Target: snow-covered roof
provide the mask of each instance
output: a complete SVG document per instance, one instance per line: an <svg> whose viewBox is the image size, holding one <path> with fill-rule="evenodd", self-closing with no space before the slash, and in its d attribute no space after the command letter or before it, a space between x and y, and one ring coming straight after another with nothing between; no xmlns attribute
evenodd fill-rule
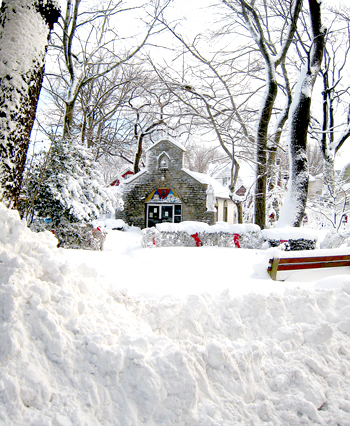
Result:
<svg viewBox="0 0 350 426"><path fill-rule="evenodd" d="M214 193L217 198L224 198L229 199L230 197L230 193L229 189L220 184L216 179L206 174L191 171L188 169L183 168L182 170L202 184L212 185L214 189Z"/></svg>
<svg viewBox="0 0 350 426"><path fill-rule="evenodd" d="M144 168L144 169L138 172L137 174L133 175L129 178L124 179L121 183L121 185L127 184L131 183L134 179L136 179L142 175L143 174L147 172L147 168Z"/></svg>
<svg viewBox="0 0 350 426"><path fill-rule="evenodd" d="M223 178L230 177L231 171L231 167L227 165L217 173L215 177L217 179L221 179Z"/></svg>
<svg viewBox="0 0 350 426"><path fill-rule="evenodd" d="M173 144L179 148L183 151L186 152L186 148L180 143L174 139L168 136L166 137L161 138L156 142L151 146L152 147L147 148L145 152L147 152L155 147L155 146L164 141L167 141Z"/></svg>

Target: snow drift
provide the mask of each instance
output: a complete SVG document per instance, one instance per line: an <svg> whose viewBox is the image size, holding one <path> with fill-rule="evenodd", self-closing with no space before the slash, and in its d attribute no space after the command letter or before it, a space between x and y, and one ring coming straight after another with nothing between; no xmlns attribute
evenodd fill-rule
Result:
<svg viewBox="0 0 350 426"><path fill-rule="evenodd" d="M0 207L0 425L60 426L129 425L303 425L350 425L350 281L338 288L309 291L300 289L288 290L283 294L262 295L253 293L233 298L227 290L218 298L208 294L192 295L182 299L166 298L159 300L128 296L123 292L103 289L94 270L85 266L74 269L56 246L57 242L51 233L32 234L14 212ZM119 264L119 271L126 272L132 277L132 271L125 271Z"/></svg>

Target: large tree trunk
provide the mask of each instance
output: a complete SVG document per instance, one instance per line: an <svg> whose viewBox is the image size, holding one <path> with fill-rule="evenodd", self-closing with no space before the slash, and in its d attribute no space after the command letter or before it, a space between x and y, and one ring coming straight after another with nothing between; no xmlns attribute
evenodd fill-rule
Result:
<svg viewBox="0 0 350 426"><path fill-rule="evenodd" d="M57 22L60 12L58 3L54 0L3 0L0 13L0 156L0 199L10 207L16 206L21 187L24 168L31 130L35 119L36 109L44 72L44 61L50 30L55 22Z"/></svg>
<svg viewBox="0 0 350 426"><path fill-rule="evenodd" d="M272 143L268 144L267 163L268 191L270 195L270 203L276 215L276 220L279 220L280 210L279 197L277 193L280 179L280 168L277 162L277 152L280 142L284 126L288 119L288 115L292 100L292 94L284 60L281 64L285 83L284 88L287 94L286 105L279 115L277 120Z"/></svg>
<svg viewBox="0 0 350 426"><path fill-rule="evenodd" d="M257 177L255 189L255 202L254 206L255 220L255 224L259 225L262 230L266 227L266 198L267 176L267 143L268 127L272 113L274 104L277 94L277 83L274 70L274 65L268 67L270 68L266 85L266 89L265 102L264 102L259 122L257 138Z"/></svg>
<svg viewBox="0 0 350 426"><path fill-rule="evenodd" d="M300 226L304 215L307 200L308 182L308 169L306 148L307 142L307 135L310 118L311 97L315 81L320 69L322 62L326 31L322 25L321 20L321 3L317 0L309 0L309 7L313 42L307 66L301 73L291 109L289 142L291 162L290 179L288 193L282 209L281 216L278 226Z"/></svg>

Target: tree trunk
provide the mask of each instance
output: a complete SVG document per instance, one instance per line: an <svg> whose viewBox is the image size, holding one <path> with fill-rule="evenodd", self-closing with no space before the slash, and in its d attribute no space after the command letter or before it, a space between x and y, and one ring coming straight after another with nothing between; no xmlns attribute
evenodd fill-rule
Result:
<svg viewBox="0 0 350 426"><path fill-rule="evenodd" d="M335 171L334 164L335 160L333 155L328 155L324 157L324 164L323 168L324 182L327 188L327 190L334 198L335 194Z"/></svg>
<svg viewBox="0 0 350 426"><path fill-rule="evenodd" d="M63 129L63 138L67 138L70 136L72 124L73 122L73 116L75 101L75 97L74 100L66 101L65 104L64 124Z"/></svg>
<svg viewBox="0 0 350 426"><path fill-rule="evenodd" d="M296 226L300 226L303 218L306 206L308 186L308 169L306 148L307 142L307 135L310 117L311 96L315 81L320 69L322 62L326 31L323 27L321 21L321 3L317 0L309 0L309 7L313 42L307 66L300 75L295 95L291 109L289 144L290 150L291 166L288 193L282 209L281 216L278 226L283 226L287 225Z"/></svg>
<svg viewBox="0 0 350 426"><path fill-rule="evenodd" d="M239 202L235 201L235 203L237 210L237 223L239 224L243 224L243 207L242 202Z"/></svg>
<svg viewBox="0 0 350 426"><path fill-rule="evenodd" d="M266 198L267 176L267 171L266 167L267 163L267 143L268 127L277 93L277 84L274 71L272 67L270 67L270 71L268 76L268 80L266 86L266 95L259 122L257 138L257 177L255 189L255 202L254 206L255 220L255 224L259 225L262 230L266 227Z"/></svg>
<svg viewBox="0 0 350 426"><path fill-rule="evenodd" d="M44 72L44 61L50 30L58 19L60 12L58 4L53 0L3 0L0 13L0 136L1 140L0 149L0 181L1 189L0 200L10 207L15 207L19 196L31 131L33 125Z"/></svg>
<svg viewBox="0 0 350 426"><path fill-rule="evenodd" d="M284 126L287 121L288 117L289 110L292 102L292 95L290 87L289 79L287 73L287 71L284 60L281 64L282 69L285 83L284 88L287 93L286 105L279 115L277 121L273 139L273 143L268 146L268 150L267 169L268 187L268 191L272 196L272 200L271 204L276 212L276 218L278 221L279 215L279 203L278 198L276 195L276 189L279 183L279 176L280 172L279 167L277 170L277 152L280 142Z"/></svg>
<svg viewBox="0 0 350 426"><path fill-rule="evenodd" d="M140 164L142 152L143 138L144 136L142 132L138 137L137 136L138 140L137 151L135 155L134 166L134 174L137 174L140 170Z"/></svg>

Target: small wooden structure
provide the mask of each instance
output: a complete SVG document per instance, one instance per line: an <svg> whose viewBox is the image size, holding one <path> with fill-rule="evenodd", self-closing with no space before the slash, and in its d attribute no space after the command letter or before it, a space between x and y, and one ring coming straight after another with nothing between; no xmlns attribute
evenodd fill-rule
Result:
<svg viewBox="0 0 350 426"><path fill-rule="evenodd" d="M278 257L270 259L269 262L268 272L273 280L277 280L277 273L280 271L292 271L312 269L327 268L350 266L350 254L331 254L333 255L328 255L296 257Z"/></svg>

